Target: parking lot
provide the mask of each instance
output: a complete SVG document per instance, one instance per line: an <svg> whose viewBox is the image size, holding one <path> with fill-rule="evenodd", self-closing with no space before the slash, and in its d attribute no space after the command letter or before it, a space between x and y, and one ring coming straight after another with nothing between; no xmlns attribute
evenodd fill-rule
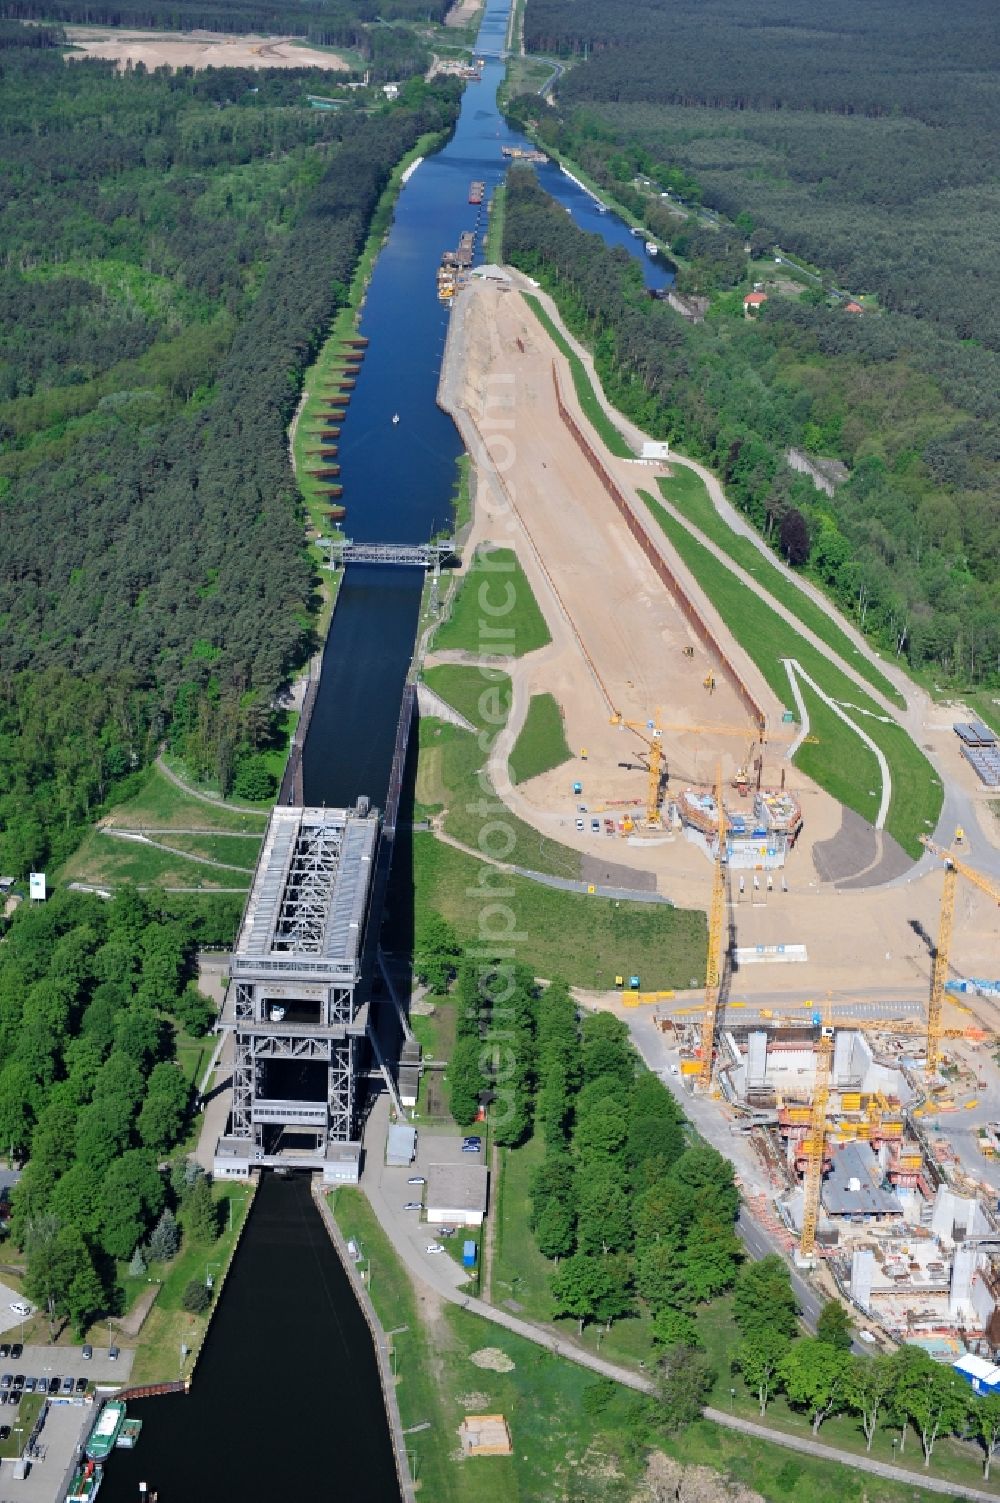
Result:
<svg viewBox="0 0 1000 1503"><path fill-rule="evenodd" d="M44 1377L49 1384L53 1377L86 1378L91 1384L122 1386L127 1382L131 1370L134 1354L131 1349L121 1348L117 1360L109 1359L107 1346L94 1346L91 1359L85 1359L79 1346L61 1348L48 1345L27 1344L18 1358L0 1355L0 1385L5 1374L22 1374L38 1379Z"/></svg>
<svg viewBox="0 0 1000 1503"><path fill-rule="evenodd" d="M388 1117L388 1100L384 1097L377 1101L366 1126L365 1140L364 1181L367 1192L395 1246L404 1252L408 1263L431 1270L437 1264L436 1275L455 1288L461 1286L469 1276L453 1258L427 1252L429 1247L440 1242L439 1229L425 1221L422 1212L403 1209L407 1204L424 1203L425 1185L408 1183L415 1178L426 1179L431 1165L454 1164L484 1164L483 1151L474 1154L462 1153L462 1136L418 1128L416 1159L410 1166L388 1166L383 1157ZM455 1237L462 1237L464 1229L456 1225Z"/></svg>

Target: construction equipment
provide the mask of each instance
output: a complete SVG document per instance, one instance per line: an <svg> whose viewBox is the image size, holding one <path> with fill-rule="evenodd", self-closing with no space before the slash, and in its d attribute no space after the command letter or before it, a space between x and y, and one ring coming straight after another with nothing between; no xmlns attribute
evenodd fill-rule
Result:
<svg viewBox="0 0 1000 1503"><path fill-rule="evenodd" d="M716 781L716 797L718 821L718 835L710 909L705 992L705 1010L702 1022L700 1084L705 1087L711 1085L718 1005L723 966L723 938L725 926L725 887L727 854L725 809L723 801L721 764Z"/></svg>
<svg viewBox="0 0 1000 1503"><path fill-rule="evenodd" d="M962 876L1000 904L1000 888L976 870L926 836L921 836L921 842L931 853L940 857L945 862L944 881L928 1009L925 1071L928 1076L936 1073L940 1057L940 1044L943 1034L942 1015L945 987L949 968L958 875Z"/></svg>
<svg viewBox="0 0 1000 1503"><path fill-rule="evenodd" d="M803 1258L811 1257L814 1251L820 1206L820 1197L826 1137L826 1118L830 1089L834 1051L835 1031L831 1021L831 1007L828 999L815 1050L815 1080L811 1107L809 1133L803 1144L806 1155L806 1166L803 1187L803 1212L800 1242L800 1253Z"/></svg>
<svg viewBox="0 0 1000 1503"><path fill-rule="evenodd" d="M748 762L754 745L759 739L761 752L756 764L758 775L758 788L766 734L755 726L715 725L688 723L662 723L658 715L645 721L628 720L617 710L611 717L610 723L631 730L648 747L646 767L648 775L647 800L647 823L655 828L660 822L659 810L661 785L664 773L664 755L662 743L663 732L704 734L749 739Z"/></svg>

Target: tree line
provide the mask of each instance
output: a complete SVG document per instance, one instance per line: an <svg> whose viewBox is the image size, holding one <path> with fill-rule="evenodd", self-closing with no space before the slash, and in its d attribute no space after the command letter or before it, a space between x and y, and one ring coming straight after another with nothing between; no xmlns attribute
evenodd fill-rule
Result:
<svg viewBox="0 0 1000 1503"><path fill-rule="evenodd" d="M947 342L919 320L890 316L856 319L807 292L799 299L771 298L758 319L744 319L741 290L715 294L713 316L692 327L664 303L646 297L637 265L624 253L577 229L523 168L508 177L504 256L551 289L570 328L593 347L599 375L611 400L640 426L710 464L723 477L734 500L767 537L780 541L784 517L794 509L803 519L808 547L795 553L798 561L883 649L958 685L989 685L1000 681L1000 608L995 565L1000 539L993 498L1000 479L1000 409L987 377L997 357ZM829 499L787 468L784 456L790 446L845 459L851 478Z"/></svg>
<svg viewBox="0 0 1000 1503"><path fill-rule="evenodd" d="M864 1355L852 1353L853 1331L846 1309L833 1299L821 1309L815 1336L801 1335L787 1267L775 1254L742 1268L735 1282L734 1315L739 1337L731 1363L757 1401L762 1419L771 1401L779 1394L808 1420L814 1437L827 1419L839 1414L856 1415L869 1452L880 1429L898 1430L899 1454L905 1455L908 1435L916 1433L925 1467L929 1467L937 1443L948 1436L980 1443L984 1453L984 1476L989 1477L992 1459L1000 1443L1000 1396L977 1396L947 1363L935 1362L921 1346L903 1345L890 1355Z"/></svg>
<svg viewBox="0 0 1000 1503"><path fill-rule="evenodd" d="M158 1166L187 1132L193 1093L175 1058L178 1030L197 1036L208 1032L216 1013L192 982L192 942L186 924L127 887L109 903L78 893L56 892L45 904L19 907L9 925L0 952L0 1144L9 1161L27 1164L13 1193L10 1234L26 1253L26 1290L53 1318L70 1317L80 1331L99 1313L120 1313L122 1296L118 1266L146 1243L164 1214L180 1204L193 1235L203 1236L212 1224L211 1187L173 1186Z"/></svg>

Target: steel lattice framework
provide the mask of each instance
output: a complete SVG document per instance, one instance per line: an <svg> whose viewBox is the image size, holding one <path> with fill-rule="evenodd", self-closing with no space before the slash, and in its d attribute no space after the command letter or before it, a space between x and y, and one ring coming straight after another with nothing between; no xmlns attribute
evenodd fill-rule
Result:
<svg viewBox="0 0 1000 1503"><path fill-rule="evenodd" d="M280 1163L281 1138L287 1130L313 1148L296 1148L296 1161L320 1168L333 1148L355 1142L357 1125L357 1078L367 1027L367 1007L360 1007L357 999L369 899L378 837L378 817L363 804L351 811L276 807L266 835L231 967L231 1020L234 1036L232 1115L225 1141L231 1154L240 1147L252 1164ZM280 1063L323 1066L326 1084L322 1099L286 1097L277 1093L273 1067Z"/></svg>

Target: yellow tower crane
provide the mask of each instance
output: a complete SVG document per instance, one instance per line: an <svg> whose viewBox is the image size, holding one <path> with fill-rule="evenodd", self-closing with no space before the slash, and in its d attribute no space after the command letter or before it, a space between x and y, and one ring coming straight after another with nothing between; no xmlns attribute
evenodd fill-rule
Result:
<svg viewBox="0 0 1000 1503"><path fill-rule="evenodd" d="M723 937L725 929L725 884L727 855L726 824L721 767L717 771L715 794L718 820L718 841L714 868L709 921L705 993L705 1004L701 1035L701 1067L698 1078L700 1086L707 1087L711 1084L719 997L723 962Z"/></svg>
<svg viewBox="0 0 1000 1503"><path fill-rule="evenodd" d="M800 1252L803 1257L810 1257L814 1252L820 1205L820 1196L826 1136L827 1112L831 1081L835 1038L835 1031L831 1021L831 1010L828 1000L815 1051L815 1078L808 1136L804 1142L806 1164L803 1192L803 1213L800 1243Z"/></svg>
<svg viewBox="0 0 1000 1503"><path fill-rule="evenodd" d="M940 1057L940 1045L943 1034L942 1017L945 989L949 968L958 875L962 876L1000 904L1000 889L994 883L949 851L938 845L928 837L922 836L921 841L929 851L941 858L945 864L942 897L928 1009L925 1071L929 1075L936 1073Z"/></svg>
<svg viewBox="0 0 1000 1503"><path fill-rule="evenodd" d="M647 770L648 776L646 821L649 826L658 827L660 823L660 791L664 758L662 739L664 732L736 737L746 740L749 736L750 745L746 759L748 765L754 744L759 741L762 759L767 737L761 724L742 725L685 723L661 723L658 713L655 718L644 721L627 719L617 710L610 718L610 723L631 730L646 746ZM814 741L813 737L805 738Z"/></svg>

